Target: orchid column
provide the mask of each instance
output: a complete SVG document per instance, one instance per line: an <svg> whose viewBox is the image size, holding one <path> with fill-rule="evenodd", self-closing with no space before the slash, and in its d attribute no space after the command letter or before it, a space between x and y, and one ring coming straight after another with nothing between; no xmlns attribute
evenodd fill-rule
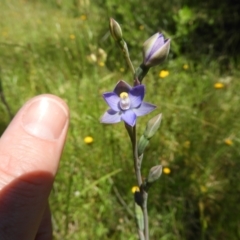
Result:
<svg viewBox="0 0 240 240"><path fill-rule="evenodd" d="M138 230L139 240L149 240L149 231L147 206L148 192L151 186L161 175L162 171L162 165L153 166L149 171L148 176L144 179L142 179L141 169L143 159L144 151L150 140L159 128L161 122L162 114L157 115L148 121L145 131L138 141L136 131L137 118L153 111L157 107L154 105L143 101L145 93L145 87L142 83L143 79L146 75L151 67L159 65L167 58L170 47L170 40L164 38L162 34L156 33L143 44L143 61L135 71L135 69L131 61L126 42L123 39L121 27L112 17L110 20L110 31L112 36L122 51L127 63L133 74L133 87L123 80L119 81L112 92L108 92L103 94L104 99L110 108L105 112L101 118L101 123L112 124L123 121L130 138L132 144L134 165L138 187L134 194L135 204L135 214Z"/></svg>

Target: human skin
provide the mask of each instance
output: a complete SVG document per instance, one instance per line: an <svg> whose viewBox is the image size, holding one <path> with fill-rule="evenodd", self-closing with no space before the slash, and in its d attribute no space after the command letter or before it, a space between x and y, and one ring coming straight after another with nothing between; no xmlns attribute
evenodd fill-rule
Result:
<svg viewBox="0 0 240 240"><path fill-rule="evenodd" d="M69 111L68 107L64 101L56 96L48 94L44 94L31 99L19 110L3 134L0 139L0 240L48 240L52 239L52 234L51 215L48 203L48 198L53 185L54 179L57 172L60 158L64 146L68 128L69 120Z"/></svg>

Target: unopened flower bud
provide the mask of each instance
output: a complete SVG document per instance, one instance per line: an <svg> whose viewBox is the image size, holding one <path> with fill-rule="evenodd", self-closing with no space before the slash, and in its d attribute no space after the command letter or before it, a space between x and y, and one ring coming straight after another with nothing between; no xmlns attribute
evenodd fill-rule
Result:
<svg viewBox="0 0 240 240"><path fill-rule="evenodd" d="M149 120L146 127L144 134L144 136L148 139L150 139L157 131L160 126L161 121L162 117L162 114L158 114L158 115Z"/></svg>
<svg viewBox="0 0 240 240"><path fill-rule="evenodd" d="M122 40L122 31L120 25L112 18L110 18L109 25L109 27L111 34L114 39L114 40L118 41Z"/></svg>
<svg viewBox="0 0 240 240"><path fill-rule="evenodd" d="M143 135L142 135L139 140L138 147L138 156L141 156L143 153L145 149L149 142L149 140Z"/></svg>
<svg viewBox="0 0 240 240"><path fill-rule="evenodd" d="M169 52L170 46L170 39L164 39L163 35L161 33L157 33L144 42L143 47L143 64L147 67L152 67L158 65L164 61L167 57Z"/></svg>
<svg viewBox="0 0 240 240"><path fill-rule="evenodd" d="M149 183L153 183L155 181L161 176L162 172L162 167L161 165L157 165L157 166L152 167L149 172L149 174L147 178L147 182Z"/></svg>

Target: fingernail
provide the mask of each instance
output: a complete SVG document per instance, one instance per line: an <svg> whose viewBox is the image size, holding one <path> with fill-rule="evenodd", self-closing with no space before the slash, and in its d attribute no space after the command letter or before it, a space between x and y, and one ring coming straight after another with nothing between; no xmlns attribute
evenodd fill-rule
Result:
<svg viewBox="0 0 240 240"><path fill-rule="evenodd" d="M33 102L28 106L23 114L22 122L24 127L25 131L34 136L42 139L54 140L59 138L66 124L68 117L68 110L59 102L51 98L46 97L42 97Z"/></svg>

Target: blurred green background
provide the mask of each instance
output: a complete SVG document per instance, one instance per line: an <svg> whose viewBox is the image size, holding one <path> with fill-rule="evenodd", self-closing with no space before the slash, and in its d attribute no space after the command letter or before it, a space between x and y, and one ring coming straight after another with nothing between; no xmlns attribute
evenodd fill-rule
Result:
<svg viewBox="0 0 240 240"><path fill-rule="evenodd" d="M138 119L138 137L143 132L146 122L150 117L162 112L163 116L162 124L157 134L152 138L145 155L143 165L143 174L147 175L148 171L153 165L162 164L164 168L163 175L150 191L148 204L150 224L150 239L173 240L178 239L185 240L231 240L240 239L240 132L239 110L240 98L240 70L239 66L240 36L239 32L240 16L240 2L232 0L194 0L148 1L132 0L126 1L112 0L0 0L0 97L0 134L4 131L11 118L26 101L36 95L44 93L56 94L67 102L71 111L70 129L55 184L50 197L54 234L54 239L74 240L103 239L119 240L124 239L137 239L133 210L132 186L136 185L130 143L123 123L109 126L100 124L99 119L107 107L101 96L106 91L111 91L118 80L123 79L128 82L132 83L132 76L108 31L108 18L113 17L121 24L125 39L128 44L134 67L138 66L142 60L141 48L144 41L157 31L172 39L169 58L163 65L153 68L144 80L147 90L145 100L157 105L158 109L149 115ZM89 144L84 139L89 136L94 141Z"/></svg>

